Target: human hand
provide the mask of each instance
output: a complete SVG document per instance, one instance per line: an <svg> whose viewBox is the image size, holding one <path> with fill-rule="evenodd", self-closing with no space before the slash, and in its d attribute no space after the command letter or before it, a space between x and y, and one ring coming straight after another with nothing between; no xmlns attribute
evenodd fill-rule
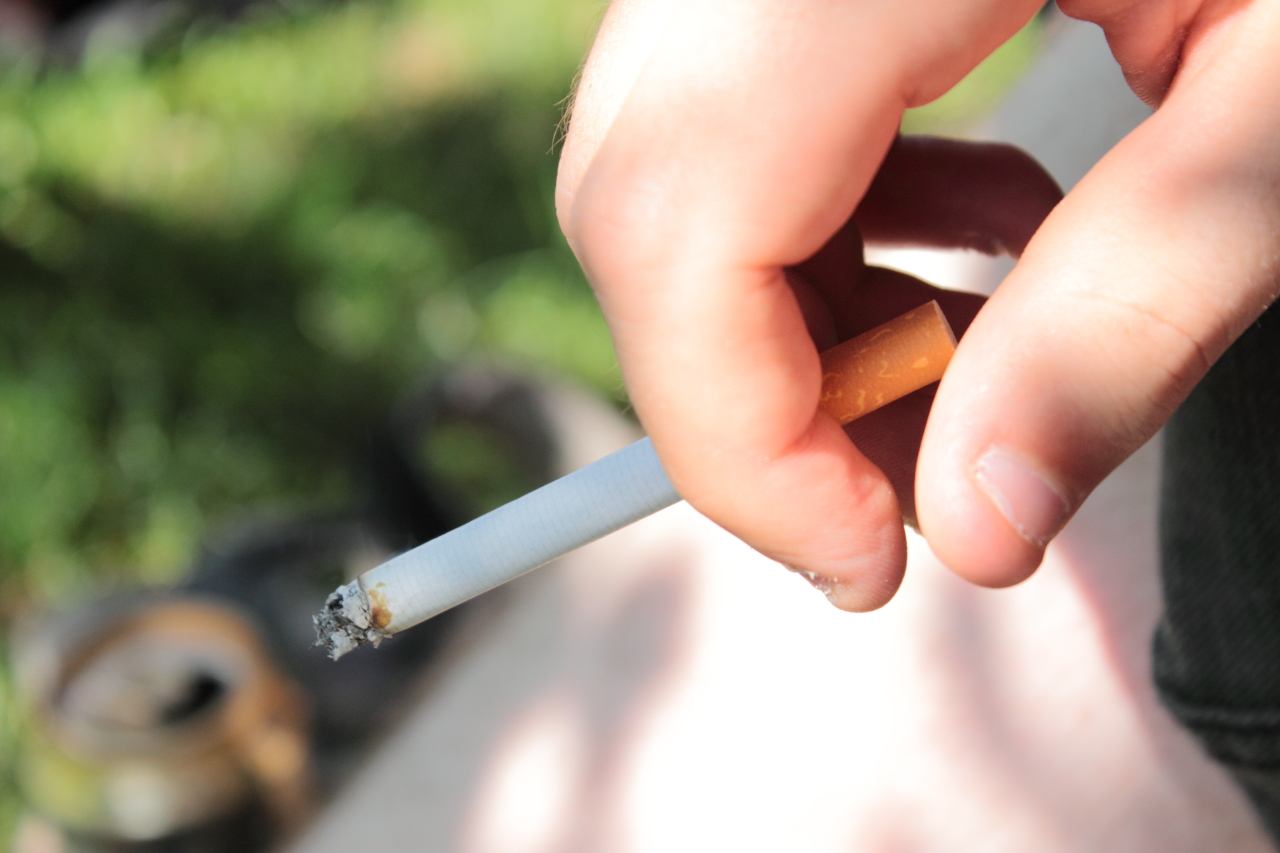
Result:
<svg viewBox="0 0 1280 853"><path fill-rule="evenodd" d="M612 6L584 73L562 162L558 206L563 227L599 294L636 408L677 487L694 506L771 557L838 582L836 604L856 611L882 605L896 589L905 556L897 501L887 479L817 407L818 367L811 336L826 333L812 291L824 297L837 333L877 323L875 294L920 286L857 266L846 277L815 272L834 256L856 257L856 237L837 238L889 149L903 109L937 97L1036 12L1036 2L913 2L795 7L762 0L680 3L621 0ZM942 560L967 578L990 586L1017 582L1038 566L1044 547L1097 482L1155 431L1219 354L1270 303L1275 291L1276 158L1268 149L1276 106L1276 9L1270 4L1128 5L1101 0L1066 4L1069 13L1101 22L1134 88L1161 109L1110 153L1048 218L1012 274L978 315L939 390L920 452L915 501L921 528ZM1018 248L1008 221L1034 227L1055 199L1039 175L1004 151L978 171L1006 177L1002 196L978 198L938 222L978 221L980 238ZM929 204L886 181L909 223ZM937 228L872 236L946 242ZM859 210L858 224L879 221L873 192ZM934 172L960 180L944 150Z"/></svg>

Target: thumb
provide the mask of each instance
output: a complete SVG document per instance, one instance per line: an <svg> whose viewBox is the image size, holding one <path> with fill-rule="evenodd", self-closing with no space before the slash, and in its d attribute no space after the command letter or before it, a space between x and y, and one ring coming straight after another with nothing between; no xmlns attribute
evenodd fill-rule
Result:
<svg viewBox="0 0 1280 853"><path fill-rule="evenodd" d="M1280 33L1275 21L1252 21L1242 14L1199 56L1188 57L1162 108L1107 155L1047 219L1012 274L981 310L962 342L936 397L917 468L917 507L922 531L941 560L970 580L993 587L1016 583L1036 569L1047 545L1100 480L1156 432L1212 364L1275 297L1280 249L1280 162L1273 145L1280 121L1280 51L1247 33Z"/></svg>

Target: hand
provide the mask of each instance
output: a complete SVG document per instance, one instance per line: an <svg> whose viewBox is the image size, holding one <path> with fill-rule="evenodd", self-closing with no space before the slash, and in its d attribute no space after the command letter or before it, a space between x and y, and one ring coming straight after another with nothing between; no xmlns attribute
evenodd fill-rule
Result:
<svg viewBox="0 0 1280 853"><path fill-rule="evenodd" d="M795 6L775 0L619 0L610 8L580 86L562 161L557 203L563 228L598 292L635 406L677 487L694 506L771 557L838 582L836 603L855 611L883 605L897 588L905 558L898 503L889 481L817 407L818 369L812 334L845 334L883 319L875 306L887 291L921 286L860 266L856 234L842 229L865 194L856 222L886 238L945 243L975 221L979 244L1019 249L1018 229L1033 228L1056 199L1039 174L1002 148L965 157L939 143L901 143L886 162L903 109L939 96L1035 13L1038 1L916 0ZM979 312L938 392L920 452L914 501L921 528L944 563L985 585L1014 584L1036 568L1047 543L1101 479L1154 433L1208 367L1275 296L1280 157L1272 152L1280 100L1280 6L1274 3L1098 2L1064 3L1067 13L1101 22L1131 83L1160 110L1107 156L1048 217L999 291ZM988 186L987 175L1004 176L1003 189L948 212L964 193L912 194L898 180ZM895 159L919 144L917 167L894 172ZM883 195L867 191L883 160Z"/></svg>
<svg viewBox="0 0 1280 853"><path fill-rule="evenodd" d="M785 271L811 339L820 352L936 298L958 336L963 334L985 300L979 296L936 288L902 273L865 264L862 241L884 244L961 248L1017 256L1053 206L1062 198L1052 178L1028 155L1010 146L921 137L901 137L891 147L877 175L851 218L813 257ZM917 526L914 499L915 463L936 387L931 385L905 399L844 426L855 447L886 475L896 494L902 518Z"/></svg>

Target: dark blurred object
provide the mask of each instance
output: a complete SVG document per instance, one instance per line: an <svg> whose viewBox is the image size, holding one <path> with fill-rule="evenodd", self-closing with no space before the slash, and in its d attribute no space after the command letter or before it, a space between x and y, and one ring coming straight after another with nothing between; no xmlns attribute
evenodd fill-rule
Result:
<svg viewBox="0 0 1280 853"><path fill-rule="evenodd" d="M289 10L274 0L0 0L0 49L9 44L39 46L50 63L64 65L77 63L89 48L150 52L154 53L178 44L193 30L203 31L237 19L252 7L269 7L284 12Z"/></svg>
<svg viewBox="0 0 1280 853"><path fill-rule="evenodd" d="M473 504L477 483L460 483L439 468L459 461L456 451L443 460L430 459L432 434L459 428L471 435L486 434L495 438L491 446L466 448L478 463L491 462L493 456L506 455L515 465L500 472L519 493L549 481L555 471L557 448L537 383L492 370L469 368L456 370L403 400L383 432L372 441L360 464L365 509L347 516L307 518L247 526L211 543L200 557L185 588L230 598L254 614L278 660L315 700L316 752L325 782L335 782L366 740L395 719L424 665L442 648L467 608L457 608L384 643L376 652L351 656L335 663L311 647L316 635L311 617L332 589L402 551L449 531L487 507Z"/></svg>
<svg viewBox="0 0 1280 853"><path fill-rule="evenodd" d="M0 51L10 45L19 45L35 43L47 33L51 22L46 10L30 0L0 0Z"/></svg>
<svg viewBox="0 0 1280 853"><path fill-rule="evenodd" d="M188 33L194 30L206 30L237 18L253 5L272 6L271 0L28 0L37 3L49 24L46 37L46 60L54 64L73 65L79 62L90 49L159 53L182 42Z"/></svg>
<svg viewBox="0 0 1280 853"><path fill-rule="evenodd" d="M69 848L81 851L183 851L260 849L277 835L299 825L313 805L307 766L306 699L271 659L253 626L226 602L192 596L135 594L110 598L34 622L16 632L14 657L17 686L25 701L27 724L20 767L21 783L34 809L63 828Z"/></svg>
<svg viewBox="0 0 1280 853"><path fill-rule="evenodd" d="M215 540L200 555L188 580L172 593L110 596L57 616L40 617L18 631L15 662L30 721L27 754L20 773L31 803L74 850L167 853L262 850L297 827L315 801L340 783L373 738L386 729L418 692L424 670L446 647L468 608L457 608L366 653L333 663L315 649L311 616L332 588L391 556L463 523L494 501L545 483L556 474L560 451L546 394L539 383L487 368L472 367L454 370L405 398L362 456L363 508L345 514L253 522ZM489 437L491 444L462 446L439 439L450 434Z"/></svg>

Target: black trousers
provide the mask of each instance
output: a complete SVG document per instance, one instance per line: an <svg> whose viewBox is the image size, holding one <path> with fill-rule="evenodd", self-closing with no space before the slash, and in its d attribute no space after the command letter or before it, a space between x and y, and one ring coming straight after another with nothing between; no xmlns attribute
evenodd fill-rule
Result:
<svg viewBox="0 0 1280 853"><path fill-rule="evenodd" d="M1274 842L1280 843L1280 310L1273 306L1220 360L1170 421L1165 432L1160 518L1161 569L1165 611L1155 635L1154 664L1156 685L1166 706L1197 737L1209 754L1227 767L1248 794Z"/></svg>

